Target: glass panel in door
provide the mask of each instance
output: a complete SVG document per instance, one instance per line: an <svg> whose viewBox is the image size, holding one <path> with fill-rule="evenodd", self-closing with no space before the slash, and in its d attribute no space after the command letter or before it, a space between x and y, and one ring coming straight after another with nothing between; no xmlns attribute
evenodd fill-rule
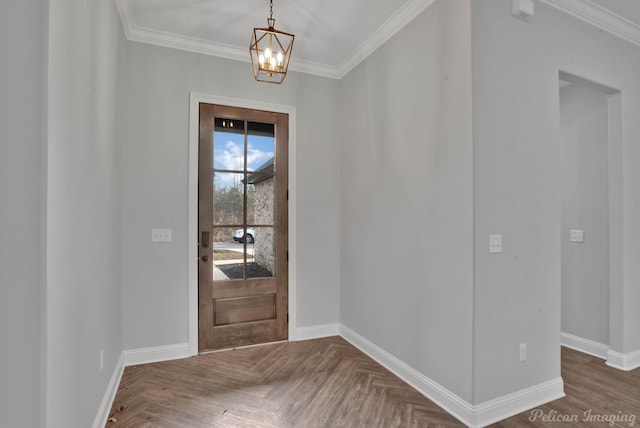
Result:
<svg viewBox="0 0 640 428"><path fill-rule="evenodd" d="M213 156L213 226L216 230L213 237L214 249L214 281L224 281L255 278L273 278L275 270L274 207L275 193L275 124L216 117L214 121Z"/></svg>

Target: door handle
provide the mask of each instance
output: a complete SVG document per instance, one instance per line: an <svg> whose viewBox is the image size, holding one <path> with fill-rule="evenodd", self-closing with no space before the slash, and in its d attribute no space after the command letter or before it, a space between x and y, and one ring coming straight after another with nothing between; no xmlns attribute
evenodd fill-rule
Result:
<svg viewBox="0 0 640 428"><path fill-rule="evenodd" d="M203 262L207 262L209 261L209 257L206 255L205 255L201 257L201 259Z"/></svg>
<svg viewBox="0 0 640 428"><path fill-rule="evenodd" d="M202 234L202 240L201 238L203 248L207 248L209 246L210 240L210 232L206 231L203 231Z"/></svg>

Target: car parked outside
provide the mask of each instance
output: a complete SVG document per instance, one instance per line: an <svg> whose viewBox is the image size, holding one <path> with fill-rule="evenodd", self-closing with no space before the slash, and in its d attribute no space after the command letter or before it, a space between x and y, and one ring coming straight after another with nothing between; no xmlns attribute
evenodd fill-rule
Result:
<svg viewBox="0 0 640 428"><path fill-rule="evenodd" d="M244 242L244 229L239 229L234 232L233 240L237 242L242 243ZM246 239L247 243L254 243L255 239L255 229L253 228L247 228L247 232Z"/></svg>

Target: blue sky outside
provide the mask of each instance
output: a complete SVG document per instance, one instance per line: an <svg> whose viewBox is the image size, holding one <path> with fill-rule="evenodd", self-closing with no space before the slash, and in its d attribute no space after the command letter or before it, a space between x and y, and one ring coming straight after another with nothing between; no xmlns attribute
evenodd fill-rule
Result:
<svg viewBox="0 0 640 428"><path fill-rule="evenodd" d="M235 133L214 132L214 168L219 169L242 171L244 166L244 135ZM274 156L274 138L251 135L248 136L247 158L247 165L248 171L255 170ZM230 174L222 174L217 176L222 179L219 185L228 186L234 184Z"/></svg>

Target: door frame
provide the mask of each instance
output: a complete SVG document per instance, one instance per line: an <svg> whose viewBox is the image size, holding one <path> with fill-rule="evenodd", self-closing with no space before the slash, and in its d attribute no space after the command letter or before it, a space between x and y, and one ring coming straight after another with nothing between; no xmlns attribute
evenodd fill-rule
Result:
<svg viewBox="0 0 640 428"><path fill-rule="evenodd" d="M560 325L561 345L570 347L603 358L608 366L624 370L623 351L625 344L623 333L625 327L623 302L624 290L624 189L623 162L624 158L623 115L622 91L616 88L585 77L585 75L575 70L569 71L563 69L558 71L559 79L586 87L606 95L608 104L608 138L607 142L608 160L608 189L609 277L608 292L609 302L608 315L609 325L608 340L606 354L603 349L585 348L584 344L580 343L580 348L576 348L576 343L564 337ZM560 92L558 89L557 117L559 133ZM560 280L560 296L563 284Z"/></svg>
<svg viewBox="0 0 640 428"><path fill-rule="evenodd" d="M296 287L297 283L296 270L297 257L296 234L296 134L296 107L250 100L204 94L191 91L190 96L189 125L189 162L188 185L188 237L187 241L188 249L188 302L189 356L198 355L198 176L199 120L199 104L204 103L251 109L262 110L288 114L289 118L288 165L289 216L288 233L289 259L288 268L288 311L289 315L288 340L296 340L297 336Z"/></svg>

